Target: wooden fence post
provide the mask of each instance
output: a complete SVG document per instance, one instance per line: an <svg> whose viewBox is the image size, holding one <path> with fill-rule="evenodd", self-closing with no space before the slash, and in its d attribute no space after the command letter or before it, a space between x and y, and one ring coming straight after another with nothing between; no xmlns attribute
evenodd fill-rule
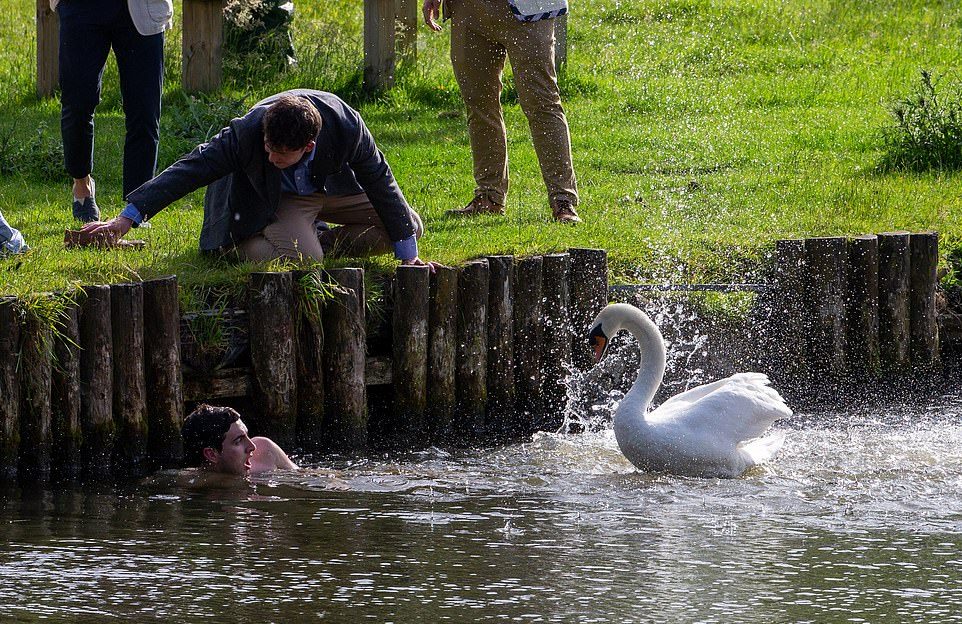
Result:
<svg viewBox="0 0 962 624"><path fill-rule="evenodd" d="M324 308L323 319L324 334L323 367L326 405L324 415L325 441L334 449L348 451L362 448L367 444L368 422L365 368L366 327L365 316L364 274L362 269L356 268L329 269L326 273L332 282L333 297Z"/></svg>
<svg viewBox="0 0 962 624"><path fill-rule="evenodd" d="M250 275L248 295L251 358L255 384L254 399L258 408L261 430L282 447L291 447L295 444L297 387L296 376L293 281L290 273L256 272Z"/></svg>
<svg viewBox="0 0 962 624"><path fill-rule="evenodd" d="M485 410L487 402L487 315L489 279L489 269L487 259L467 263L461 270L458 281L457 355L456 368L457 415L458 421L456 427L461 443L469 443L485 434Z"/></svg>
<svg viewBox="0 0 962 624"><path fill-rule="evenodd" d="M45 482L49 479L51 460L51 389L53 332L48 320L39 317L28 310L23 327L20 357L20 394L21 398L20 421L21 436L19 474L22 479Z"/></svg>
<svg viewBox="0 0 962 624"><path fill-rule="evenodd" d="M182 78L184 90L188 92L208 92L217 90L221 86L222 75L224 17L223 12L227 0L183 0L182 33Z"/></svg>
<svg viewBox="0 0 962 624"><path fill-rule="evenodd" d="M412 67L416 64L417 52L417 30L419 22L421 3L417 0L396 0L396 17L398 25L397 34L397 52L400 63Z"/></svg>
<svg viewBox="0 0 962 624"><path fill-rule="evenodd" d="M20 351L21 315L16 298L11 296L0 297L0 364L0 483L16 481L20 442L20 394L17 368Z"/></svg>
<svg viewBox="0 0 962 624"><path fill-rule="evenodd" d="M879 323L880 353L883 370L888 373L906 372L910 365L910 306L909 301L910 277L909 232L892 232L879 234Z"/></svg>
<svg viewBox="0 0 962 624"><path fill-rule="evenodd" d="M80 478L82 434L81 428L80 353L79 306L76 301L76 292L65 297L58 321L59 328L53 345L54 364L52 372L52 437L53 443L52 470L56 481L72 481Z"/></svg>
<svg viewBox="0 0 962 624"><path fill-rule="evenodd" d="M178 467L183 458L183 446L181 432L184 416L184 401L181 362L180 312L177 280L175 275L143 282L145 370L148 424L148 456L154 465L166 468Z"/></svg>
<svg viewBox="0 0 962 624"><path fill-rule="evenodd" d="M847 295L848 302L846 336L847 361L850 371L855 378L864 381L876 378L880 370L879 349L878 268L878 238L874 235L865 235L850 239L848 243L848 262Z"/></svg>
<svg viewBox="0 0 962 624"><path fill-rule="evenodd" d="M806 295L810 325L808 337L808 351L813 370L821 377L819 386L834 386L845 372L845 346L844 339L845 317L845 271L847 256L847 240L836 236L805 239L805 255L807 270Z"/></svg>
<svg viewBox="0 0 962 624"><path fill-rule="evenodd" d="M939 364L940 354L937 313L935 303L936 290L938 285L937 270L939 256L937 232L924 232L910 234L910 257L911 275L910 298L910 333L911 353L913 366L923 370L936 368Z"/></svg>
<svg viewBox="0 0 962 624"><path fill-rule="evenodd" d="M399 266L396 271L394 285L394 308L392 321L393 347L393 364L392 381L394 396L393 409L396 423L404 439L410 444L424 444L428 441L427 408L428 331L430 278L429 267L409 266Z"/></svg>
<svg viewBox="0 0 962 624"><path fill-rule="evenodd" d="M542 332L543 340L542 363L543 380L542 387L542 413L536 427L555 431L562 425L568 400L566 387L564 382L568 375L571 364L573 339L571 327L569 278L570 258L568 253L546 255L543 258L542 291L543 293L542 318Z"/></svg>
<svg viewBox="0 0 962 624"><path fill-rule="evenodd" d="M540 415L543 389L542 356L544 346L542 309L543 291L543 257L522 258L515 266L514 296L514 380L516 392L515 416L512 420L512 434L526 434L534 430L535 423Z"/></svg>
<svg viewBox="0 0 962 624"><path fill-rule="evenodd" d="M486 428L488 432L499 436L507 433L511 426L507 421L511 418L515 407L513 327L514 292L513 287L514 257L501 255L487 257L489 279L487 317L487 407Z"/></svg>
<svg viewBox="0 0 962 624"><path fill-rule="evenodd" d="M298 446L308 452L316 452L322 449L324 407L325 396L322 359L324 342L324 334L322 320L324 301L321 296L322 283L320 273L316 270L299 270L293 272L297 314L295 325L297 333L297 406L296 437Z"/></svg>
<svg viewBox="0 0 962 624"><path fill-rule="evenodd" d="M569 279L571 302L571 323L573 331L573 364L582 370L586 370L594 365L594 356L588 343L587 336L589 325L608 302L607 252L601 249L577 249L569 249L570 263Z"/></svg>
<svg viewBox="0 0 962 624"><path fill-rule="evenodd" d="M390 88L394 85L395 60L395 0L364 0L364 87L368 90L378 90Z"/></svg>
<svg viewBox="0 0 962 624"><path fill-rule="evenodd" d="M776 382L798 392L807 382L808 370L806 343L805 292L804 268L805 264L805 245L803 240L790 239L776 241L774 289L770 342L772 354L769 373Z"/></svg>
<svg viewBox="0 0 962 624"><path fill-rule="evenodd" d="M110 287L113 349L113 417L118 428L114 456L114 469L129 477L139 477L147 472L147 414L143 335L144 331L143 289L141 283L114 284Z"/></svg>
<svg viewBox="0 0 962 624"><path fill-rule="evenodd" d="M439 266L431 277L429 305L429 333L427 401L433 438L450 441L452 434L452 422L456 408L456 387L457 323L459 306L458 301L458 270L452 267Z"/></svg>
<svg viewBox="0 0 962 624"><path fill-rule="evenodd" d="M83 288L85 299L81 305L80 332L81 425L83 433L82 453L85 477L92 480L107 481L111 475L112 454L116 433L112 410L113 388L113 362L111 302L110 286L103 285L91 285Z"/></svg>
<svg viewBox="0 0 962 624"><path fill-rule="evenodd" d="M51 10L49 0L36 0L37 46L37 95L42 98L52 96L59 85L59 18L56 12Z"/></svg>

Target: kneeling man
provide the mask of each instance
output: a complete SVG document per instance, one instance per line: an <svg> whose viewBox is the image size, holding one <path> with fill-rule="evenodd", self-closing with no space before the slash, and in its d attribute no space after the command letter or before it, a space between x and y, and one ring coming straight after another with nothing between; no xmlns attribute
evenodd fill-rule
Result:
<svg viewBox="0 0 962 624"><path fill-rule="evenodd" d="M387 163L358 112L333 94L302 88L274 95L256 104L245 116L235 119L207 143L201 145L128 195L128 206L111 221L87 224L83 229L88 235L114 241L170 204L202 186L207 186L200 246L205 251L235 249L243 260L263 261L278 258L321 260L325 253L358 256L386 253L393 248L396 257L406 264L427 264L418 259L417 240L424 230L419 216L409 207ZM342 227L328 228L328 222Z"/></svg>
<svg viewBox="0 0 962 624"><path fill-rule="evenodd" d="M278 469L297 469L298 467L276 443L265 437L250 438L246 427L237 411L228 407L201 405L186 418L182 427L182 436L184 444L184 462L186 467L199 468L207 472L245 477Z"/></svg>

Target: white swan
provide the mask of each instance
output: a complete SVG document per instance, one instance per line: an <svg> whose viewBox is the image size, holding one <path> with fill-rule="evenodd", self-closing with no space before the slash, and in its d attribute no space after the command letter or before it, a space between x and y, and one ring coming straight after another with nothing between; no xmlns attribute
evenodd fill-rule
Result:
<svg viewBox="0 0 962 624"><path fill-rule="evenodd" d="M644 312L627 304L610 304L600 312L590 329L590 338L597 362L601 360L612 337L623 328L630 331L639 343L641 355L638 377L618 407L614 417L614 432L621 451L637 468L681 475L711 477L734 477L772 457L782 445L784 434L778 433L762 437L775 420L790 417L792 412L775 389L770 387L767 376L760 373L740 373L719 381L694 388L670 398L655 410L649 412L650 404L664 377L666 358L664 341L658 328Z"/></svg>

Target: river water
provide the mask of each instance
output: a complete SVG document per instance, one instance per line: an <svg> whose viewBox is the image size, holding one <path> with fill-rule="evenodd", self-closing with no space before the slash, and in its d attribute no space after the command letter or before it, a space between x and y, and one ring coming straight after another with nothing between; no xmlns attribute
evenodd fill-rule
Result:
<svg viewBox="0 0 962 624"><path fill-rule="evenodd" d="M6 491L0 499L0 621L194 621L222 615L229 621L276 622L306 621L735 622L962 622L962 398L945 396L915 407L842 414L799 415L789 422L786 446L772 463L733 480L697 479L639 473L620 455L610 430L579 435L539 433L524 443L454 452L436 449L400 456L320 461L297 473L282 473L220 489L191 490L164 474L136 487L117 490Z"/></svg>

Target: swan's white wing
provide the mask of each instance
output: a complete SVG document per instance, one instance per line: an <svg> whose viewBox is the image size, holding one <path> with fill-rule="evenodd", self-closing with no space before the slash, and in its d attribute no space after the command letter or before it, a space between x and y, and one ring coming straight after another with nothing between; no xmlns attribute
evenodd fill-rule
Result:
<svg viewBox="0 0 962 624"><path fill-rule="evenodd" d="M693 389L668 401L647 416L650 422L671 423L702 434L706 433L736 444L762 436L776 420L789 417L792 413L779 394L768 385L768 377L758 373L742 373L717 382Z"/></svg>

